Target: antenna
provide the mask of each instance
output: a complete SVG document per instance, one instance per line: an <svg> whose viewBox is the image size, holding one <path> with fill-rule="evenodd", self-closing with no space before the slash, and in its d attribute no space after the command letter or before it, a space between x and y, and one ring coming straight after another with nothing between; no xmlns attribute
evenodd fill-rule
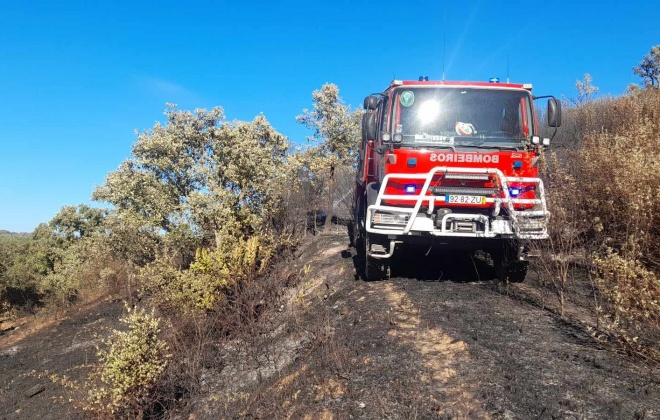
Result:
<svg viewBox="0 0 660 420"><path fill-rule="evenodd" d="M510 83L510 62L509 58L510 58L509 54L507 54L507 83Z"/></svg>
<svg viewBox="0 0 660 420"><path fill-rule="evenodd" d="M446 42L446 2L443 2L443 15L444 13L443 20L443 62L442 79L444 82L445 78L445 70Z"/></svg>
<svg viewBox="0 0 660 420"><path fill-rule="evenodd" d="M443 62L442 79L444 82L445 78L445 65L446 45L446 29L443 29L444 34L443 37Z"/></svg>

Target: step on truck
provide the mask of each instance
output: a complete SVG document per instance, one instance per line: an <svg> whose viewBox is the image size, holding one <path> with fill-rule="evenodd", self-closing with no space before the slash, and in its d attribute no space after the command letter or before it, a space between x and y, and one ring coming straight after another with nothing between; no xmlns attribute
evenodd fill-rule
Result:
<svg viewBox="0 0 660 420"><path fill-rule="evenodd" d="M486 82L429 81L427 76L415 81L394 81L381 93L365 97L361 145L358 162L354 211L353 239L360 252L364 252L364 278L371 280L389 278L392 255L402 247L420 245L426 247L440 246L448 249L489 254L498 278L520 283L525 278L533 241L546 239L550 214L546 206L544 186L537 171L542 150L550 144L550 138L541 138L533 100L547 98L547 125L556 129L561 125L561 103L552 96L534 97L531 84L500 83L496 78Z"/></svg>

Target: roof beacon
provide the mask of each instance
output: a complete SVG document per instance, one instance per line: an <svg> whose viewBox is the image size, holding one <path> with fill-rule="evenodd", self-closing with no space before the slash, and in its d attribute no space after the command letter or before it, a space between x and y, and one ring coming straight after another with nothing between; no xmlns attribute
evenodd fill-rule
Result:
<svg viewBox="0 0 660 420"><path fill-rule="evenodd" d="M498 77L493 77L489 79L489 82L492 83L499 83L500 81Z"/></svg>
<svg viewBox="0 0 660 420"><path fill-rule="evenodd" d="M427 76L420 76L418 80L421 81L429 81L429 77Z"/></svg>

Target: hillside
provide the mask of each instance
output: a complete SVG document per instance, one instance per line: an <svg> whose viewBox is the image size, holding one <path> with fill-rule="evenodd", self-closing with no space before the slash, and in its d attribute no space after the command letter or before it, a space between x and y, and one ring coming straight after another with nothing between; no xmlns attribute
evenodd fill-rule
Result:
<svg viewBox="0 0 660 420"><path fill-rule="evenodd" d="M197 388L189 395L179 395L179 403L167 416L171 418L522 418L657 418L660 404L660 372L595 342L578 320L566 321L527 299L533 291L534 279L524 288L510 286L504 290L492 281L491 269L482 262L457 255L429 254L420 264L406 264L410 255L400 255L401 267L388 282L365 282L356 278L355 266L361 264L345 233L311 236L297 254L277 269L281 273L300 273L281 296L280 303L265 312L253 333L213 342L214 351L206 353ZM10 331L5 325L0 341L0 418L83 418L68 405L53 402L51 398L71 394L31 370L81 376L81 366L94 360L95 335L116 324L122 304L105 300L28 334L30 323ZM46 389L30 398L26 392L39 384Z"/></svg>
<svg viewBox="0 0 660 420"><path fill-rule="evenodd" d="M660 155L660 91L655 84L630 89L620 97L593 97L597 89L586 74L573 105L565 103L562 126L548 148L530 134L510 139L505 151L494 145L490 163L513 165L512 182L535 185L511 187L510 194L530 194L520 202L528 216L548 218L547 240L526 244L508 237L516 230L517 204L510 201L502 214L507 183L480 176L485 183L460 200L480 198L484 207L451 216L471 223L447 228L444 217L478 202L465 201L437 209L437 188L468 188L470 177L453 186L450 170L425 199L426 229L440 226L458 236L449 246L465 246L473 252L438 252L444 241L429 234L400 235L405 244L392 255L392 278L378 283L363 280L388 277L386 265L362 260L367 249L378 254L397 237L393 228L369 237L360 226L404 223L399 219L366 220L378 187L389 171L409 173L405 155L415 149L429 158L415 170L435 172L438 153L377 137L377 96L365 100L367 112L346 106L336 85L328 83L312 93L312 106L295 119L311 131L309 148L298 149L261 114L250 121L228 120L222 107L184 111L169 103L165 121L138 133L130 156L94 190L93 199L105 203L103 208L69 204L31 234L0 233L0 418L391 418L659 418L660 314ZM487 224L512 223L498 244L486 242ZM548 107L547 126L557 126L559 103ZM529 265L516 259L521 251L537 257ZM531 225L537 237L546 236L544 223ZM555 130L540 127L540 133L554 138ZM527 203L536 203L543 209L527 212ZM346 229L362 251L351 248ZM459 242L463 233L476 238ZM389 158L375 157L389 149Z"/></svg>

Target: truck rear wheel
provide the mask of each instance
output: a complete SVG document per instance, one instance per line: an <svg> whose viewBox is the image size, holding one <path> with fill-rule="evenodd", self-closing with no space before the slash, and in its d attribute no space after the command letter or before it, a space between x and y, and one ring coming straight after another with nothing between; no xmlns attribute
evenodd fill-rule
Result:
<svg viewBox="0 0 660 420"><path fill-rule="evenodd" d="M491 251L491 256L497 280L502 281L508 280L513 283L520 283L525 281L528 268L528 261L520 261L518 258L518 252L516 246L508 244L501 249Z"/></svg>
<svg viewBox="0 0 660 420"><path fill-rule="evenodd" d="M502 281L507 280L513 283L520 283L524 282L527 273L528 265L528 261L516 261L514 262L510 262L505 266L500 268L500 272L498 274L498 280Z"/></svg>
<svg viewBox="0 0 660 420"><path fill-rule="evenodd" d="M369 255L371 251L371 246L375 239L372 234L367 233L363 239L364 247L365 264L364 267L364 279L367 281L373 281L387 279L390 277L390 258L375 258Z"/></svg>

